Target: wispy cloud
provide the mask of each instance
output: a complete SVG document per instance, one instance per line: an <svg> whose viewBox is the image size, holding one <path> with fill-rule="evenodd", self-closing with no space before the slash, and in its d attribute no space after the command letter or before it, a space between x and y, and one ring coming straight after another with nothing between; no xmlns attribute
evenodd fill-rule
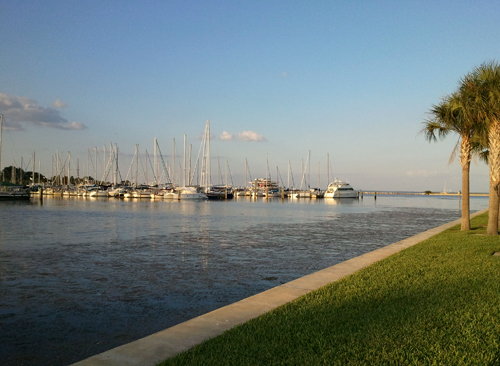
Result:
<svg viewBox="0 0 500 366"><path fill-rule="evenodd" d="M252 131L244 131L239 133L238 134L238 139L242 140L243 141L267 141L265 137L262 135Z"/></svg>
<svg viewBox="0 0 500 366"><path fill-rule="evenodd" d="M226 131L223 131L222 135L220 136L220 140L222 140L229 141L234 139L234 135Z"/></svg>
<svg viewBox="0 0 500 366"><path fill-rule="evenodd" d="M67 103L64 102L58 99L59 100L54 101L52 105L56 108L60 109L62 108L66 108L68 106Z"/></svg>
<svg viewBox="0 0 500 366"><path fill-rule="evenodd" d="M61 116L58 110L51 108L45 108L39 105L38 102L27 97L13 96L4 93L0 93L0 113L4 114L5 126L7 130L12 130L19 131L24 130L22 123L26 123L42 127L53 128L67 130L81 130L87 128L82 122L70 122ZM59 105L61 109L67 104L59 100L53 103Z"/></svg>

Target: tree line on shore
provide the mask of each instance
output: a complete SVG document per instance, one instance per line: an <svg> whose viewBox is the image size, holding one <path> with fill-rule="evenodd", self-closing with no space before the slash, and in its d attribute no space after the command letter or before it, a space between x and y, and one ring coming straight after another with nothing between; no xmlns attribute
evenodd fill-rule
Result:
<svg viewBox="0 0 500 366"><path fill-rule="evenodd" d="M9 184L25 186L38 183L45 184L51 184L57 182L61 185L68 185L68 176L59 176L47 177L38 172L26 171L24 169L13 166L8 166L0 171L0 184L4 185ZM69 184L74 185L90 183L98 183L104 185L111 185L111 182L97 182L92 176L78 177L71 176L69 179ZM128 180L123 180L121 184L129 185L132 183Z"/></svg>
<svg viewBox="0 0 500 366"><path fill-rule="evenodd" d="M464 76L460 78L457 89L452 93L443 97L439 103L432 106L430 110L430 117L425 121L422 131L428 141L433 142L446 137L450 134L458 135L459 139L450 157L450 163L458 152L462 170L462 213L461 230L470 230L470 193L469 182L471 158L477 156L489 165L489 217L486 235L498 235L499 220L500 154L500 64L495 61L483 63Z"/></svg>

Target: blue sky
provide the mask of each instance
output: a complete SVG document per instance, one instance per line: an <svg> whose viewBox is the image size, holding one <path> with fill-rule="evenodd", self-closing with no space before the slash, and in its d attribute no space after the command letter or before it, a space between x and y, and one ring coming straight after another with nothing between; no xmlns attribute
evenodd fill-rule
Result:
<svg viewBox="0 0 500 366"><path fill-rule="evenodd" d="M456 88L459 78L483 62L499 59L500 41L497 24L500 14L500 3L493 1L156 1L39 1L7 0L0 3L0 111L5 117L1 163L2 167L29 161L34 151L44 174L51 174L51 161L57 150L66 158L70 150L73 175L78 157L82 176L87 164L87 151L117 143L120 150L120 169L122 177L126 177L137 143L142 153L153 153L153 140L157 138L165 160L171 162L174 137L177 162L182 159L184 133L196 158L206 121L210 120L212 136L211 148L213 181L217 181L217 158L223 166L227 157L234 185L243 185L245 157L253 179L265 176L268 164L274 180L277 166L286 184L289 160L296 186L301 182L301 160L305 164L310 150L310 185L317 186L320 172L322 186L326 187L326 155L330 156L330 176L350 181L355 188L367 190L441 190L446 181L447 189L460 190L462 170L458 161L447 164L457 138L452 136L436 144L428 144L419 132L431 106ZM471 169L471 190L487 192L488 188L488 168L482 163L473 163Z"/></svg>

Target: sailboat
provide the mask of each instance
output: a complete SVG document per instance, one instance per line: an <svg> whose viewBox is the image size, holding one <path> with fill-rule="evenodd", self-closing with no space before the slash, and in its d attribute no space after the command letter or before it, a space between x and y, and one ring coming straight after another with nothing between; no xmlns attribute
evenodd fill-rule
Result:
<svg viewBox="0 0 500 366"><path fill-rule="evenodd" d="M30 199L30 195L29 190L22 187L3 187L0 191L0 200L19 200ZM1 149L2 141L3 119L3 114L0 114L0 175L3 181L3 172L1 169Z"/></svg>
<svg viewBox="0 0 500 366"><path fill-rule="evenodd" d="M304 185L306 171L309 165L310 161L310 151L309 149L308 155L308 159L306 163L306 167L303 169L302 174L302 178L301 182L300 189L297 193L292 194L291 198L311 198L311 192L309 189L305 190L302 189L303 183ZM310 182L310 172L309 175L309 179L308 179ZM307 182L306 182L308 187L309 183ZM302 161L302 165L303 167L303 163Z"/></svg>

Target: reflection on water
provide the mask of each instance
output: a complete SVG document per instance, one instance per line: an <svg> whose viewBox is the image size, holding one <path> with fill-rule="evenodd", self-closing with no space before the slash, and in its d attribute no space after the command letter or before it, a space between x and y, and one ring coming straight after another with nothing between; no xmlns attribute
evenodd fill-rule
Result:
<svg viewBox="0 0 500 366"><path fill-rule="evenodd" d="M377 201L365 196L364 200L243 200L223 202L199 202L119 200L68 198L47 198L42 203L1 203L0 208L0 357L1 365L64 365L131 341L283 283L410 236L459 217L459 204L457 198L417 197L379 197ZM488 199L472 199L472 210L487 208Z"/></svg>

